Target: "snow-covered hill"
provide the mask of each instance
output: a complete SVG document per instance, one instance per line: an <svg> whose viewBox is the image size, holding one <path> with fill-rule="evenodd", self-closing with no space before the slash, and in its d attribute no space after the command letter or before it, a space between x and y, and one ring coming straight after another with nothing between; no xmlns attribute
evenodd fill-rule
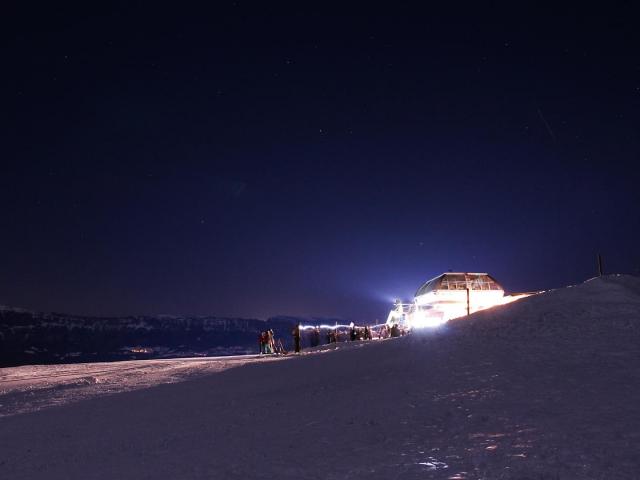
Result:
<svg viewBox="0 0 640 480"><path fill-rule="evenodd" d="M638 478L640 463L640 279L626 276L608 276L570 288L549 292L450 323L446 328L378 342L338 344L334 351L324 349L273 362L255 361L186 381L76 401L38 411L0 418L0 478L92 479L123 478L240 479L284 478L309 479L587 479Z"/></svg>

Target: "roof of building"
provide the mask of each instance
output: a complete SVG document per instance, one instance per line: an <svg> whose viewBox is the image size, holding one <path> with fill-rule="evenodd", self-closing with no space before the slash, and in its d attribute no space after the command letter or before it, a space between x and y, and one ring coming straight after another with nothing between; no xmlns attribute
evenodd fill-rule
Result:
<svg viewBox="0 0 640 480"><path fill-rule="evenodd" d="M440 275L424 283L416 292L416 297L438 290L466 290L468 287L472 290L504 290L493 277L486 273L454 272L448 272Z"/></svg>

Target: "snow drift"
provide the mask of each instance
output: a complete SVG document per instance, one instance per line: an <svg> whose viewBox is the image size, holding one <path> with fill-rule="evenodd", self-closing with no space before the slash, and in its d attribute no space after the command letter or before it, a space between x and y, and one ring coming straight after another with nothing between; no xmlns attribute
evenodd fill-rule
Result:
<svg viewBox="0 0 640 480"><path fill-rule="evenodd" d="M238 479L256 478L491 479L575 479L636 478L640 467L637 446L640 442L640 279L627 276L607 276L570 288L555 290L455 321L442 329L379 342L344 344L276 362L256 362L187 381L90 399L33 412L0 418L0 478L92 479L123 478Z"/></svg>

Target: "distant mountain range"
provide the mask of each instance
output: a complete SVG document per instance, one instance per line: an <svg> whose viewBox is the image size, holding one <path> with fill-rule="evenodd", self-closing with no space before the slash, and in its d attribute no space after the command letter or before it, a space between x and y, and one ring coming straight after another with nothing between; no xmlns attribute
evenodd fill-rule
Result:
<svg viewBox="0 0 640 480"><path fill-rule="evenodd" d="M31 364L63 363L191 356L211 356L258 353L258 335L264 330L269 328L274 330L276 338L281 338L288 349L292 345L291 330L296 323L328 323L336 320L323 318L273 317L268 320L203 316L170 316L90 317L53 313L37 313L19 309L0 306L0 367Z"/></svg>

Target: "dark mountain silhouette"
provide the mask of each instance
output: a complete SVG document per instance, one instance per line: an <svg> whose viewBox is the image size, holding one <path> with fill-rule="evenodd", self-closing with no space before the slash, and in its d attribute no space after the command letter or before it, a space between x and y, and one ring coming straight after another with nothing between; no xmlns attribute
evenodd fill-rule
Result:
<svg viewBox="0 0 640 480"><path fill-rule="evenodd" d="M150 358L165 358L185 356L204 356L258 353L258 337L261 331L269 328L274 330L276 338L281 338L286 346L291 345L291 331L296 322L327 322L335 319L313 319L293 317L272 317L267 320L235 318L223 318L211 316L170 316L90 317L53 313L37 313L19 309L0 307L0 366L116 360Z"/></svg>

